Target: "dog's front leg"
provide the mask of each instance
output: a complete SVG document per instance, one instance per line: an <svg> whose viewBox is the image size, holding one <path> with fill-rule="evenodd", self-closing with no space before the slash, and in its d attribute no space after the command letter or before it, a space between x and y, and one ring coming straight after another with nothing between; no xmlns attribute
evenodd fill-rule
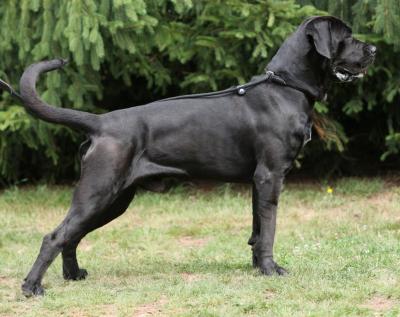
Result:
<svg viewBox="0 0 400 317"><path fill-rule="evenodd" d="M287 274L286 270L275 263L273 257L273 249L275 233L277 208L278 200L284 177L282 173L271 171L263 164L259 164L256 169L253 179L253 217L258 217L258 219L253 219L253 226L254 243L252 247L253 255L253 265L257 266L263 274L270 275L276 273L280 275ZM254 229L259 230L260 233L254 232Z"/></svg>
<svg viewBox="0 0 400 317"><path fill-rule="evenodd" d="M260 231L260 224L258 212L258 200L257 189L255 184L253 181L252 192L252 216L253 214L252 223L252 232L250 237L247 243L253 247L258 240L259 239ZM253 267L258 267L257 259L255 255L254 248L253 250L253 257L252 261Z"/></svg>

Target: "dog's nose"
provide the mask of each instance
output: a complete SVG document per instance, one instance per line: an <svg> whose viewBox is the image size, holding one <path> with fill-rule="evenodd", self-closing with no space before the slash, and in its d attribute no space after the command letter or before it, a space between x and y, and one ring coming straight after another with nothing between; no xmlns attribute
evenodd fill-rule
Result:
<svg viewBox="0 0 400 317"><path fill-rule="evenodd" d="M371 55L375 55L377 50L376 46L372 45L368 45L366 48L367 52Z"/></svg>

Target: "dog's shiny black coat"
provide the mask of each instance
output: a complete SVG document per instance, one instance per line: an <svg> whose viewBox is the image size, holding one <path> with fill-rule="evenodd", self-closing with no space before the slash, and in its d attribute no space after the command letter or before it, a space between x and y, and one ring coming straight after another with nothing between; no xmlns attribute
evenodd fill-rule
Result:
<svg viewBox="0 0 400 317"><path fill-rule="evenodd" d="M38 257L21 288L26 296L43 294L41 283L44 273L57 255L62 252L64 278L76 280L84 278L88 273L79 267L76 258L76 248L81 239L89 232L109 222L123 213L133 198L137 187L156 188L160 180L168 176L176 176L212 179L229 182L245 182L253 184L253 230L249 242L253 251L253 265L265 274L285 274L286 270L274 263L273 256L277 204L284 176L292 164L309 132L310 118L314 101L322 98L326 93L326 84L335 77L345 82L361 76L372 61L376 48L351 38L351 29L335 17L314 17L306 20L298 28L283 44L266 68L285 79L289 86L284 86L271 83L260 84L249 90L244 97L234 94L219 97L162 101L99 115L53 107L46 104L36 95L35 84L40 73L58 68L64 64L62 60L45 61L30 66L23 74L20 84L21 97L28 111L41 119L66 125L86 132L90 138L81 146L82 163L80 180L74 192L72 205L66 217L53 232L45 236Z"/></svg>

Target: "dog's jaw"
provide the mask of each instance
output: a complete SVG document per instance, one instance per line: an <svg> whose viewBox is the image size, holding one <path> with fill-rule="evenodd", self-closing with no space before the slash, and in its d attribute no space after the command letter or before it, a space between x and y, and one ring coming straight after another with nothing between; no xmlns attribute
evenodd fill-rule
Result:
<svg viewBox="0 0 400 317"><path fill-rule="evenodd" d="M338 81L345 82L350 82L356 79L362 78L364 75L364 73L362 72L355 74L354 75L346 72L339 72L341 71L334 70L334 75L340 80Z"/></svg>

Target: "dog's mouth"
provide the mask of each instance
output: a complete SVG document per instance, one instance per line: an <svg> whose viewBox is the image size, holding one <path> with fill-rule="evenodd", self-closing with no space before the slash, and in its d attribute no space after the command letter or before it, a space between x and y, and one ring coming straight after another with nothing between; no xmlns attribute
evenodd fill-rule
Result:
<svg viewBox="0 0 400 317"><path fill-rule="evenodd" d="M337 66L333 68L333 72L334 76L342 82L350 82L358 79L363 77L366 73L368 69L364 68L358 71L352 71L345 67L341 66Z"/></svg>

